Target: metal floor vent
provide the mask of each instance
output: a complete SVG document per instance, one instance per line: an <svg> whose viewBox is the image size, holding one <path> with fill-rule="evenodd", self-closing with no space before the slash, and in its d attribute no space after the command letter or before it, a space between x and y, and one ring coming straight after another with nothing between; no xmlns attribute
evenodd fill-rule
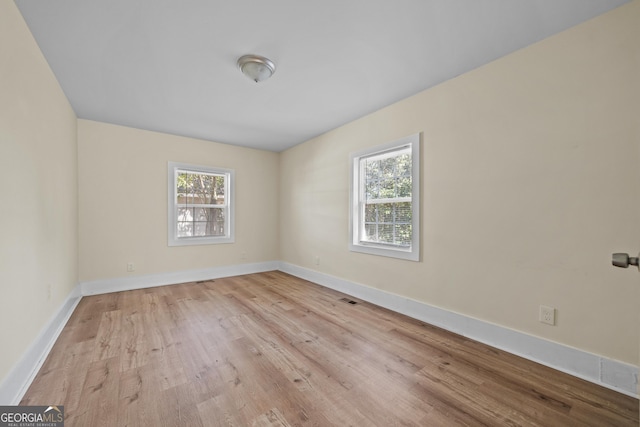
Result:
<svg viewBox="0 0 640 427"><path fill-rule="evenodd" d="M341 301L354 305L358 303L357 302L353 300L346 298L341 298Z"/></svg>

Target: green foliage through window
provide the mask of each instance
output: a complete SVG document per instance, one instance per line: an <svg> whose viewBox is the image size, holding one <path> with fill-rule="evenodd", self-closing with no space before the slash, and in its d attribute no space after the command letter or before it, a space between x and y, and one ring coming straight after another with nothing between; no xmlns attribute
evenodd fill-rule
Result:
<svg viewBox="0 0 640 427"><path fill-rule="evenodd" d="M360 162L362 193L362 204L364 223L364 233L361 237L363 241L405 247L410 247L412 238L412 208L411 204L412 186L412 161L410 152L408 148L401 149L361 158Z"/></svg>
<svg viewBox="0 0 640 427"><path fill-rule="evenodd" d="M177 237L225 236L226 189L227 185L225 175L179 170L176 179Z"/></svg>
<svg viewBox="0 0 640 427"><path fill-rule="evenodd" d="M420 262L420 141L421 135L417 133L391 142L366 148L350 154L351 172L349 226L349 247L350 251Z"/></svg>

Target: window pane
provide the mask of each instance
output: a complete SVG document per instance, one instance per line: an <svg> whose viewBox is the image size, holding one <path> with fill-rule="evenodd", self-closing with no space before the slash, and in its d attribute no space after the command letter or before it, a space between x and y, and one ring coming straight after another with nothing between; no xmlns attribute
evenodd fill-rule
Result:
<svg viewBox="0 0 640 427"><path fill-rule="evenodd" d="M179 222L192 221L193 219L193 208L189 208L179 207L177 211L177 219Z"/></svg>
<svg viewBox="0 0 640 427"><path fill-rule="evenodd" d="M412 237L411 228L411 223L412 211L410 202L404 202L400 203L369 204L365 205L365 241L405 246L410 246Z"/></svg>
<svg viewBox="0 0 640 427"><path fill-rule="evenodd" d="M177 224L177 236L178 238L185 237L189 237L193 235L193 223L191 222L186 222L178 221Z"/></svg>
<svg viewBox="0 0 640 427"><path fill-rule="evenodd" d="M365 240L368 241L376 242L377 240L377 225L375 224L365 224L365 232L366 236Z"/></svg>
<svg viewBox="0 0 640 427"><path fill-rule="evenodd" d="M364 161L365 167L365 181L368 181L378 179L380 175L380 161L373 161L368 159Z"/></svg>
<svg viewBox="0 0 640 427"><path fill-rule="evenodd" d="M187 179L187 173L178 173L176 180L176 188L177 204L187 204L187 187L186 183Z"/></svg>
<svg viewBox="0 0 640 427"><path fill-rule="evenodd" d="M193 222L194 208L185 208L179 207L177 210L177 237L188 237L193 235Z"/></svg>
<svg viewBox="0 0 640 427"><path fill-rule="evenodd" d="M404 154L396 157L396 176L406 176L411 177L411 165L412 167L411 156L408 154Z"/></svg>
<svg viewBox="0 0 640 427"><path fill-rule="evenodd" d="M394 228L393 224L380 224L378 227L378 242L383 243L394 244Z"/></svg>
<svg viewBox="0 0 640 427"><path fill-rule="evenodd" d="M366 200L385 198L411 197L411 156L407 154L392 155L392 154L387 157L378 160L365 159L360 163L365 169L363 185Z"/></svg>
<svg viewBox="0 0 640 427"><path fill-rule="evenodd" d="M381 161L381 174L382 178L386 180L390 179L394 177L395 166L397 157L391 157Z"/></svg>
<svg viewBox="0 0 640 427"><path fill-rule="evenodd" d="M210 236L221 236L225 235L225 210L218 208L208 208L203 210L203 217L205 218L205 222L206 226L205 235Z"/></svg>
<svg viewBox="0 0 640 427"><path fill-rule="evenodd" d="M187 172L178 174L177 187L177 200L179 204L225 204L225 177L221 176L208 174L188 173Z"/></svg>
<svg viewBox="0 0 640 427"><path fill-rule="evenodd" d="M194 196L193 198L194 192L194 177L192 174L186 173L185 176L185 185L186 199L186 203L190 204L194 203Z"/></svg>
<svg viewBox="0 0 640 427"><path fill-rule="evenodd" d="M396 197L395 190L395 180L392 178L391 178L383 180L381 184L380 198L392 198Z"/></svg>
<svg viewBox="0 0 640 427"><path fill-rule="evenodd" d="M411 246L412 237L412 233L411 224L400 224L396 226L396 239L395 243L402 246Z"/></svg>
<svg viewBox="0 0 640 427"><path fill-rule="evenodd" d="M365 185L365 199L368 200L375 199L379 198L379 183L378 181L374 179L374 180L367 181Z"/></svg>
<svg viewBox="0 0 640 427"><path fill-rule="evenodd" d="M212 191L213 183L213 177L209 175L197 174L199 175L193 175L194 179L193 194L193 204L209 204L212 197L211 195Z"/></svg>
<svg viewBox="0 0 640 427"><path fill-rule="evenodd" d="M214 200L216 201L212 201L212 204L225 204L225 180L223 176L216 176L214 183L214 196L215 194Z"/></svg>
<svg viewBox="0 0 640 427"><path fill-rule="evenodd" d="M411 185L411 176L404 176L402 177L396 178L396 197L411 197L412 186Z"/></svg>
<svg viewBox="0 0 640 427"><path fill-rule="evenodd" d="M202 222L194 222L193 225L193 236L199 237L206 236L206 223Z"/></svg>
<svg viewBox="0 0 640 427"><path fill-rule="evenodd" d="M365 222L369 222L369 223L378 221L377 220L377 205L375 204L369 204L365 205Z"/></svg>
<svg viewBox="0 0 640 427"><path fill-rule="evenodd" d="M396 208L395 221L398 222L411 222L412 216L412 212L411 203L408 202L404 203L400 203L396 204Z"/></svg>
<svg viewBox="0 0 640 427"><path fill-rule="evenodd" d="M379 217L378 221L381 223L392 223L393 221L393 204L389 203L384 203L386 204L379 204L378 206L379 212L378 210Z"/></svg>
<svg viewBox="0 0 640 427"><path fill-rule="evenodd" d="M194 236L224 236L224 223L216 220L217 219L212 219L208 222L194 222Z"/></svg>
<svg viewBox="0 0 640 427"><path fill-rule="evenodd" d="M178 208L177 217L177 237L208 236L225 236L225 210L221 208Z"/></svg>

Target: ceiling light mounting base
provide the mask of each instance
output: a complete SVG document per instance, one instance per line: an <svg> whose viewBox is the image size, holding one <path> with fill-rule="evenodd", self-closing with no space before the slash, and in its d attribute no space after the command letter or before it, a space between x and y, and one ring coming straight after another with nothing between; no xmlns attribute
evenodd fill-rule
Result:
<svg viewBox="0 0 640 427"><path fill-rule="evenodd" d="M249 54L240 57L237 62L239 68L245 75L256 82L264 81L272 76L275 72L276 67L273 61L265 57L257 55Z"/></svg>

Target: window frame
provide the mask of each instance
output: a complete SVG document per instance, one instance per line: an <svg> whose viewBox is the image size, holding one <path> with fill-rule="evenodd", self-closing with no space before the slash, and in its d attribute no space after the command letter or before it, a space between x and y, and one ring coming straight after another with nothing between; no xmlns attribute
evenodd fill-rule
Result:
<svg viewBox="0 0 640 427"><path fill-rule="evenodd" d="M235 239L235 223L234 219L235 207L235 170L177 162L168 162L168 246L184 246L214 244L234 243ZM221 175L225 175L225 206L221 208L225 210L225 236L201 236L177 237L177 176L181 172Z"/></svg>
<svg viewBox="0 0 640 427"><path fill-rule="evenodd" d="M364 149L350 154L350 171L351 175L349 194L350 199L349 236L349 251L415 261L420 261L420 138L421 134L417 133L392 142ZM364 159L402 150L409 148L411 156L411 176L412 180L411 199L411 244L408 248L389 244L370 242L363 239L365 232L365 215L364 210L365 198L364 172L360 162Z"/></svg>

